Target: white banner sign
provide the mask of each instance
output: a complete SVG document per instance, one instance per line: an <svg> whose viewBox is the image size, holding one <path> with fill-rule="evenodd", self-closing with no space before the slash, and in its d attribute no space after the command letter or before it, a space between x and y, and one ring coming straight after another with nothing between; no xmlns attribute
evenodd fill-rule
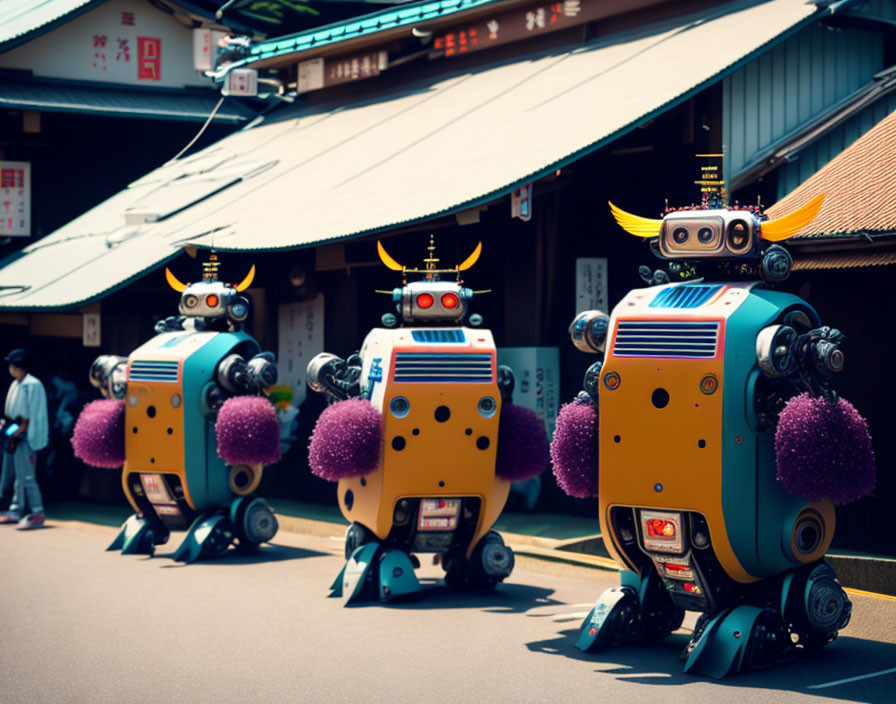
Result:
<svg viewBox="0 0 896 704"><path fill-rule="evenodd" d="M608 287L607 279L608 267L608 260L604 258L576 258L576 291L575 310L576 314L588 310L599 310L609 314Z"/></svg>
<svg viewBox="0 0 896 704"><path fill-rule="evenodd" d="M278 330L279 334L278 357L279 383L291 387L294 393L293 404L298 407L305 400L307 391L306 378L306 367L310 360L317 354L323 351L324 339L324 296L320 293L315 299L303 302L283 304L279 306Z"/></svg>

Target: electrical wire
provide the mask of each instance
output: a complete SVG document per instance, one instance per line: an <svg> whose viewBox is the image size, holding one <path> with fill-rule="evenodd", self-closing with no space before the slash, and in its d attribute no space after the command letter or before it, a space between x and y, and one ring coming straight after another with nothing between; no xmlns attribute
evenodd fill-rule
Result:
<svg viewBox="0 0 896 704"><path fill-rule="evenodd" d="M166 166L176 161L194 145L208 127L224 100L224 95L219 100L198 132L188 144L176 155L163 165Z"/></svg>

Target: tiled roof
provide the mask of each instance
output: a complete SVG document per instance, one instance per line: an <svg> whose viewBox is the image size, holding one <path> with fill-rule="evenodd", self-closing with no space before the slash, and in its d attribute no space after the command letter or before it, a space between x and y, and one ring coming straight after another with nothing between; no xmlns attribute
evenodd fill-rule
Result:
<svg viewBox="0 0 896 704"><path fill-rule="evenodd" d="M896 232L896 117L894 111L786 197L767 210L769 218L777 218L792 212L820 193L825 193L826 197L818 216L806 227L796 237L811 237L845 235L861 232L875 233Z"/></svg>

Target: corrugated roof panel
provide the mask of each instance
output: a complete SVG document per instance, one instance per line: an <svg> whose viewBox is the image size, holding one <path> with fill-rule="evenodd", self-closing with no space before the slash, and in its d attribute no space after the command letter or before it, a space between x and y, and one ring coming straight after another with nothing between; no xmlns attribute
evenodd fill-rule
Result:
<svg viewBox="0 0 896 704"><path fill-rule="evenodd" d="M40 33L40 30L47 31L70 15L76 16L93 6L101 4L107 0L3 0L0 4L0 50L5 50L25 39L31 34Z"/></svg>
<svg viewBox="0 0 896 704"><path fill-rule="evenodd" d="M187 162L152 173L140 182L172 182L177 169L189 169L194 161L241 157L274 165L142 231L143 236L172 246L186 241L223 250L289 249L375 231L460 210L493 200L586 154L687 97L788 32L817 16L817 8L800 0L773 0L762 3L735 1L695 15L602 37L584 44L431 78L355 104L301 110L226 138ZM71 305L102 295L104 283L87 276L63 277L37 290L0 298L0 309ZM25 283L40 270L43 256L38 255L29 266L24 259L0 271L0 286ZM49 237L58 239L91 232L91 218L77 220ZM122 218L123 205L114 199L94 210L113 218ZM700 47L700 61L694 61L694 47ZM160 259L172 250L159 248ZM136 209L140 198L127 199Z"/></svg>
<svg viewBox="0 0 896 704"><path fill-rule="evenodd" d="M205 122L220 97L215 90L167 91L151 90L104 85L93 86L41 81L4 81L0 86L0 107L45 111L56 111L113 116L137 117ZM249 121L256 114L237 101L229 99L223 103L214 117L214 121L236 123Z"/></svg>

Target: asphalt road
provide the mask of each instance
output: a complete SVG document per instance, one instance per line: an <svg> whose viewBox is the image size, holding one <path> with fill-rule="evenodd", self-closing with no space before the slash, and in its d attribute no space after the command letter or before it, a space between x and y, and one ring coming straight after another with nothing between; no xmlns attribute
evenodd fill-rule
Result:
<svg viewBox="0 0 896 704"><path fill-rule="evenodd" d="M28 532L0 529L0 567L2 574L0 701L10 704L72 702L184 702L191 704L238 702L664 702L707 703L845 701L884 704L896 702L896 600L854 595L853 619L838 641L817 657L719 681L683 675L677 655L689 638L685 629L657 645L640 648L618 648L586 656L571 646L577 627L599 593L617 580L614 574L522 559L510 579L490 595L455 593L436 585L442 569L429 563L419 570L434 586L421 599L397 605L366 604L345 608L338 599L326 599L327 588L342 565L342 543L330 538L282 532L256 556L228 555L216 561L183 566L168 557L177 543L166 545L154 559L103 552L116 530L77 522L58 522L45 529Z"/></svg>

